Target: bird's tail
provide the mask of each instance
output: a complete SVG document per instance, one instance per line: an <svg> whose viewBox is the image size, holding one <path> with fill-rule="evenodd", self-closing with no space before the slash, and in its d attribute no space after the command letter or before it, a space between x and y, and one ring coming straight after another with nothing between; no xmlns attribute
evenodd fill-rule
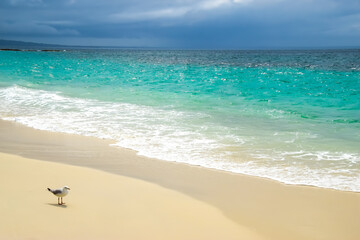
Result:
<svg viewBox="0 0 360 240"><path fill-rule="evenodd" d="M53 191L49 188L46 189L51 192Z"/></svg>

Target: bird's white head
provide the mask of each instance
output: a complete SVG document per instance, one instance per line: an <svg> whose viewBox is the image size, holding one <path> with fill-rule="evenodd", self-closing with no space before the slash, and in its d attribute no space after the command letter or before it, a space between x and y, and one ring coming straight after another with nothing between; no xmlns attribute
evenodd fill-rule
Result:
<svg viewBox="0 0 360 240"><path fill-rule="evenodd" d="M67 186L64 186L63 189L65 189L69 190L71 189Z"/></svg>

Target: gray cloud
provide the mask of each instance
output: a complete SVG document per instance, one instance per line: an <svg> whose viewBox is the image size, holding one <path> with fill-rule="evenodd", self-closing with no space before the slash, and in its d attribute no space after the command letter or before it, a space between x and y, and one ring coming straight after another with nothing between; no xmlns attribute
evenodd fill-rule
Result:
<svg viewBox="0 0 360 240"><path fill-rule="evenodd" d="M356 0L304 0L300 1L292 0L193 0L135 0L131 1L117 0L8 0L0 2L0 37L19 40L36 39L43 42L83 44L88 45L134 45L197 48L246 48L269 47L306 47L359 45L358 41L360 34L360 2Z"/></svg>
<svg viewBox="0 0 360 240"><path fill-rule="evenodd" d="M5 34L9 34L9 35L13 34L18 35L35 35L50 36L54 35L61 36L73 36L80 35L78 31L73 29L60 28L56 28L50 25L57 25L55 24L40 23L32 22L14 22L10 23L2 22L4 23L0 23L0 33Z"/></svg>

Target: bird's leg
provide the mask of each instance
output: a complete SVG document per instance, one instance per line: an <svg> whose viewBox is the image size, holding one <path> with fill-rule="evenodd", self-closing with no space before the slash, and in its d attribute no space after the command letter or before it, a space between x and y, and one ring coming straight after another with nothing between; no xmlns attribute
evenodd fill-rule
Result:
<svg viewBox="0 0 360 240"><path fill-rule="evenodd" d="M60 201L60 197L58 197L58 205L61 205Z"/></svg>
<svg viewBox="0 0 360 240"><path fill-rule="evenodd" d="M63 199L61 196L61 205L63 205L64 204Z"/></svg>

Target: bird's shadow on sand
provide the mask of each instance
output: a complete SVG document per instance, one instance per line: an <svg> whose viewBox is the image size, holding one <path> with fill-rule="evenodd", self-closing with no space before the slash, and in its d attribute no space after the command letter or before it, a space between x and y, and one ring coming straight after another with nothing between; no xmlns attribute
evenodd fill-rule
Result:
<svg viewBox="0 0 360 240"><path fill-rule="evenodd" d="M51 203L47 203L47 205L48 205L61 208L67 208L67 205L62 205Z"/></svg>

